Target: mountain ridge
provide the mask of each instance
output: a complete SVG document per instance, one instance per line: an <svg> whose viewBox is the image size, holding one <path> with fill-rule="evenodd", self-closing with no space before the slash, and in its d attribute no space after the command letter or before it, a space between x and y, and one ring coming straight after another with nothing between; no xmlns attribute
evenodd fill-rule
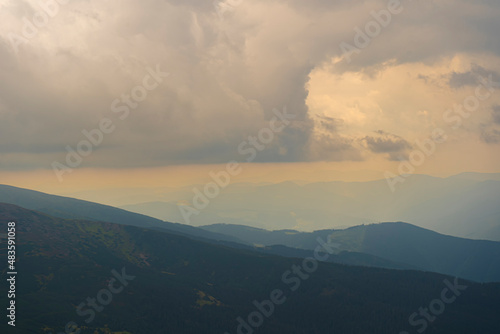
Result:
<svg viewBox="0 0 500 334"><path fill-rule="evenodd" d="M267 246L278 244L301 249L313 249L317 237L328 238L340 245L340 249L343 250L371 255L397 263L404 263L420 269L452 275L478 281L500 281L500 242L485 240L478 240L455 237L446 235L403 222L393 222L355 226L344 229L331 229L306 232L288 233L280 230L270 231L235 225L219 224L205 226L201 227L210 231L236 236L250 244L260 243Z"/></svg>
<svg viewBox="0 0 500 334"><path fill-rule="evenodd" d="M294 265L303 264L304 260L259 254L211 244L167 232L159 232L133 226L102 222L61 219L9 204L0 204L0 224L4 229L8 221L16 221L17 270L21 273L16 284L19 319L17 330L25 332L60 332L71 323L81 328L81 334L100 333L148 333L181 332L186 334L236 332L240 318L249 321L249 315L256 311L255 303L263 303L270 298L270 292L280 288L286 298L258 328L260 334L284 332L295 334L320 333L333 330L346 334L365 332L377 334L395 333L411 328L407 318L417 310L439 296L444 287L455 279L444 275L407 270L394 270L349 266L320 262L316 271L311 271L307 279L286 283L282 278ZM428 334L450 334L460 332L489 334L497 333L499 328L497 317L499 310L500 284L480 284L459 280L466 289L427 329ZM121 293L116 293L108 304L99 304L103 309L91 316L87 296L95 297L108 286L109 278L120 274L128 280ZM2 321L0 328L3 332L7 325ZM0 297L2 304L7 297L3 293ZM295 291L290 288L299 284ZM5 271L0 275L5 278Z"/></svg>

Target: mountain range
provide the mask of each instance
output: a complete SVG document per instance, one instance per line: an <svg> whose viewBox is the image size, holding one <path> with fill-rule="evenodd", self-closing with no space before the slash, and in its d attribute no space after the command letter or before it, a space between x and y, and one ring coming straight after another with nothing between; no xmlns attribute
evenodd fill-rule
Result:
<svg viewBox="0 0 500 334"><path fill-rule="evenodd" d="M337 244L336 254L329 257L328 262L393 269L411 269L435 272L459 277L479 282L500 282L500 242L452 237L405 223L387 223L355 226L347 229L330 230L320 230L312 232L301 232L293 230L284 230L270 231L246 226L219 224L196 227L162 221L146 216L104 205L7 186L0 186L0 202L5 202L65 219L81 219L129 225L172 233L213 244L265 254L293 257L308 257L310 253L318 244L317 239L329 240Z"/></svg>
<svg viewBox="0 0 500 334"><path fill-rule="evenodd" d="M301 232L290 230L269 231L246 226L217 224L201 227L209 231L229 235L251 244L258 244L266 246L279 245L307 250L313 250L317 243L317 238L329 240L339 245L339 251L355 252L370 255L396 263L405 264L407 268L412 268L452 275L482 282L491 282L500 281L500 242L459 238L441 234L406 223L386 223L357 226L340 230L322 230L311 232ZM387 265L374 265L387 268Z"/></svg>
<svg viewBox="0 0 500 334"><path fill-rule="evenodd" d="M274 230L290 229L311 232L315 230L350 227L358 225L392 221L402 221L441 233L464 238L500 241L500 174L465 173L445 178L441 178L422 175L413 175L405 178L405 182L396 184L394 193L385 179L366 182L323 182L309 183L288 181L274 184L258 184L242 183L231 184L204 209L197 215L190 216L189 224L197 226L215 224L234 224ZM145 202L135 202L119 206L126 210L155 217L162 220L186 223L179 209L179 205L185 205L193 200L193 188L203 189L201 185L177 190L156 189L154 194L144 194L144 198L157 199ZM134 198L128 199L122 198L115 202L138 201Z"/></svg>
<svg viewBox="0 0 500 334"><path fill-rule="evenodd" d="M127 225L77 219L63 219L9 204L0 204L0 224L5 231L10 220L16 222L17 270L16 297L18 320L15 331L21 333L46 333L73 332L79 329L81 333L254 333L322 333L326 331L344 333L398 333L405 331L447 334L456 333L498 333L500 283L480 284L439 274L408 270L393 270L336 264L276 256L212 244L168 232ZM437 310L431 306L442 297L448 304L428 320L418 309ZM0 300L4 305L8 296L1 294ZM3 321L0 330L5 333L7 325ZM5 283L6 273L3 269L2 279ZM2 257L7 247L1 246Z"/></svg>

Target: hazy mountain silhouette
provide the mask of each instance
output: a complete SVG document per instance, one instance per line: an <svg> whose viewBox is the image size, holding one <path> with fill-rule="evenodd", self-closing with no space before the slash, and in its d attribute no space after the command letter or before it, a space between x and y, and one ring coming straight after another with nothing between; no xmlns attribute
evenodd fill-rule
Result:
<svg viewBox="0 0 500 334"><path fill-rule="evenodd" d="M444 234L467 238L500 241L500 174L465 173L446 178L440 178L422 175L413 175L407 178L404 183L398 183L393 193L385 180L365 182L323 182L303 184L290 181L276 184L234 184L229 186L198 215L191 217L191 223L196 226L222 223L244 225L273 230L290 229L306 231L346 227L388 221L403 221ZM163 220L184 222L176 203L180 199L191 201L193 196L186 195L186 188L178 191L175 202L150 202L121 206L127 210L149 215ZM175 193L170 192L169 197L175 197Z"/></svg>
<svg viewBox="0 0 500 334"><path fill-rule="evenodd" d="M407 224L400 223L359 226L343 230L322 230L310 233L287 230L270 232L262 229L232 225L214 225L201 228L166 222L109 206L7 186L0 186L0 200L62 218L104 221L158 230L162 230L217 244L223 244L236 248L258 251L262 253L293 257L308 256L299 249L313 250L317 244L317 237L330 238L341 245L340 250L345 252L329 258L330 262L397 269L417 269L452 275L480 282L500 281L500 243L476 240L461 239L443 235Z"/></svg>
<svg viewBox="0 0 500 334"><path fill-rule="evenodd" d="M156 230L167 231L207 242L229 246L235 248L256 251L261 253L272 254L290 257L307 257L311 253L292 247L279 246L263 247L253 247L252 243L248 243L236 237L186 225L161 221L147 216L129 212L109 206L65 197L51 195L30 190L0 185L0 198L8 203L35 210L62 218L83 219L97 221L103 221L146 228ZM379 267L395 269L418 269L420 268L404 263L399 263L374 256L357 252L348 252L344 251L339 254L330 256L328 262Z"/></svg>

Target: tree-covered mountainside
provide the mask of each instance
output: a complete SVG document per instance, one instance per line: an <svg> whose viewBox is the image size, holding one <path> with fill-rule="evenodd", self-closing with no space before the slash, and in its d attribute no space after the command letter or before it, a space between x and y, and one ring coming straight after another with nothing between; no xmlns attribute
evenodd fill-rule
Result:
<svg viewBox="0 0 500 334"><path fill-rule="evenodd" d="M0 326L1 333L55 333L72 331L77 325L83 333L238 333L238 316L241 324L240 333L362 333L381 334L406 332L414 333L425 328L425 333L475 333L479 334L498 333L500 326L498 319L500 308L500 284L481 284L460 280L438 274L412 271L359 267L319 262L315 268L314 261L274 256L210 244L173 234L118 224L56 218L8 204L0 204L0 228L5 232L9 221L16 222L17 271L16 294L16 328L8 327L3 320ZM6 258L6 236L2 234L1 257ZM6 305L7 296L1 293L0 304ZM6 283L5 268L0 279ZM319 252L323 258L329 253ZM439 315L427 314L433 310ZM435 309L442 304L444 309Z"/></svg>
<svg viewBox="0 0 500 334"><path fill-rule="evenodd" d="M330 238L339 245L341 253L328 259L332 262L396 269L416 269L441 273L481 282L500 282L500 242L473 240L447 236L405 223L388 223L358 226L342 230L321 230L309 233L291 230L269 231L245 226L220 224L204 226L201 228L180 224L165 222L149 217L104 205L65 197L51 195L30 190L0 185L0 201L39 211L57 217L69 219L81 219L129 225L169 232L212 243L251 250L255 245L268 247L258 247L258 251L265 253L291 257L302 257L308 255L301 250L310 250L317 246L317 238ZM243 245L252 245L250 248Z"/></svg>
<svg viewBox="0 0 500 334"><path fill-rule="evenodd" d="M325 261L335 263L352 265L384 268L393 269L414 269L421 270L420 268L403 263L399 263L381 258L377 256L353 251L342 250L339 244L334 243L334 253L329 256ZM289 247L281 245L261 246L252 246L236 243L220 241L216 244L228 246L233 248L253 251L266 254L277 255L285 257L306 258L311 256L311 250Z"/></svg>
<svg viewBox="0 0 500 334"><path fill-rule="evenodd" d="M102 221L161 230L167 230L171 232L184 235L188 235L195 238L241 242L236 238L207 231L191 226L181 224L166 222L147 216L130 212L110 206L100 204L71 198L53 195L27 189L19 188L0 184L0 202L17 205L25 208L42 212L57 217L69 219L83 219L95 221Z"/></svg>
<svg viewBox="0 0 500 334"><path fill-rule="evenodd" d="M309 252L290 247L261 247L257 248L249 245L240 239L230 235L213 232L201 228L180 224L160 221L154 218L126 211L109 206L96 203L42 193L26 189L0 185L0 202L14 204L29 209L39 211L57 217L69 219L81 219L95 221L101 221L148 228L154 230L165 231L216 244L221 244L240 249L255 250L265 253L291 257L307 257ZM418 269L417 267L384 259L371 255L354 252L343 252L340 254L331 256L327 261L338 263L381 267L395 269Z"/></svg>
<svg viewBox="0 0 500 334"><path fill-rule="evenodd" d="M244 226L217 224L202 227L208 231L230 235L249 243L268 245L280 244L303 249L314 249L317 237L328 238L339 244L340 249L355 252L364 253L397 263L402 263L419 269L457 276L464 278L481 282L500 282L500 242L459 238L444 235L409 224L398 222L400 223L386 223L356 226L343 230L322 230L309 233L289 230L271 231Z"/></svg>

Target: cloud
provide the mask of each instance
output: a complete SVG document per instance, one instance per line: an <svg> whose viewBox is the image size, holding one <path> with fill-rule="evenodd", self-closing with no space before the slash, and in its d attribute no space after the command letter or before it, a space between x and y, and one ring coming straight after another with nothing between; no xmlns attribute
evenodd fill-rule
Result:
<svg viewBox="0 0 500 334"><path fill-rule="evenodd" d="M482 130L481 134L481 138L485 143L492 144L496 144L500 143L500 128L491 126L485 126Z"/></svg>
<svg viewBox="0 0 500 334"><path fill-rule="evenodd" d="M349 109L342 114L313 112L307 103L311 73L318 69L340 78L351 73L355 84L361 85L360 75L383 80L381 73L399 64L425 64L430 67L458 53L498 56L500 52L498 38L500 5L496 2L471 3L467 1L452 3L439 1L406 3L403 12L349 64L342 62L331 65L331 60L340 54L339 42L352 42L355 26L362 26L371 19L370 11L386 8L387 1L334 2L325 0L301 1L268 0L242 1L221 19L212 1L148 0L72 1L65 5L25 44L20 45L17 54L12 47L12 33L22 35L25 22L42 9L37 0L7 2L0 13L0 128L0 169L49 168L53 160L64 161L67 145L74 148L83 137L82 130L94 129L103 117L111 118L117 127L83 163L82 167L126 168L187 164L223 163L240 157L237 151L238 144L268 125L273 116L272 109L285 107L298 116L257 157L256 162L339 161L364 159L357 138L365 138L366 148L375 153L385 153L392 159L405 152L409 145L404 139L387 133L369 134L364 128L357 132L356 124L373 120L366 115L373 112L395 127L414 116L406 116L388 103L381 110L367 99L377 97L377 89L372 89L363 96L354 98ZM172 74L122 121L109 109L113 101L142 83L147 68L158 65ZM477 61L470 70L455 71L449 79L452 87L465 87L489 67ZM373 128L395 129L377 124Z"/></svg>
<svg viewBox="0 0 500 334"><path fill-rule="evenodd" d="M493 71L484 68L472 62L470 71L459 73L453 71L450 75L449 82L449 86L454 89L459 88L466 86L477 86L480 82L481 78L487 79L491 74L493 81L498 82L500 78L499 74Z"/></svg>
<svg viewBox="0 0 500 334"><path fill-rule="evenodd" d="M317 126L323 130L327 131L328 132L336 132L341 128L344 123L345 122L341 119L336 118L322 115L317 115L316 120Z"/></svg>
<svg viewBox="0 0 500 334"><path fill-rule="evenodd" d="M392 161L396 161L404 159L407 155L407 150L411 149L412 145L407 141L403 138L397 135L388 133L379 129L377 132L375 130L376 136L365 136L362 141L370 151L374 153L379 154L387 153L387 158Z"/></svg>
<svg viewBox="0 0 500 334"><path fill-rule="evenodd" d="M500 124L500 105L494 105L492 109L492 119L494 123L499 124Z"/></svg>
<svg viewBox="0 0 500 334"><path fill-rule="evenodd" d="M488 144L496 144L500 143L500 105L496 105L492 107L491 116L491 122L487 123L483 123L479 126L480 130L480 137L482 141Z"/></svg>
<svg viewBox="0 0 500 334"><path fill-rule="evenodd" d="M337 134L315 134L310 140L308 151L308 159L312 161L359 161L364 160L362 153L358 147L357 147L355 139Z"/></svg>

